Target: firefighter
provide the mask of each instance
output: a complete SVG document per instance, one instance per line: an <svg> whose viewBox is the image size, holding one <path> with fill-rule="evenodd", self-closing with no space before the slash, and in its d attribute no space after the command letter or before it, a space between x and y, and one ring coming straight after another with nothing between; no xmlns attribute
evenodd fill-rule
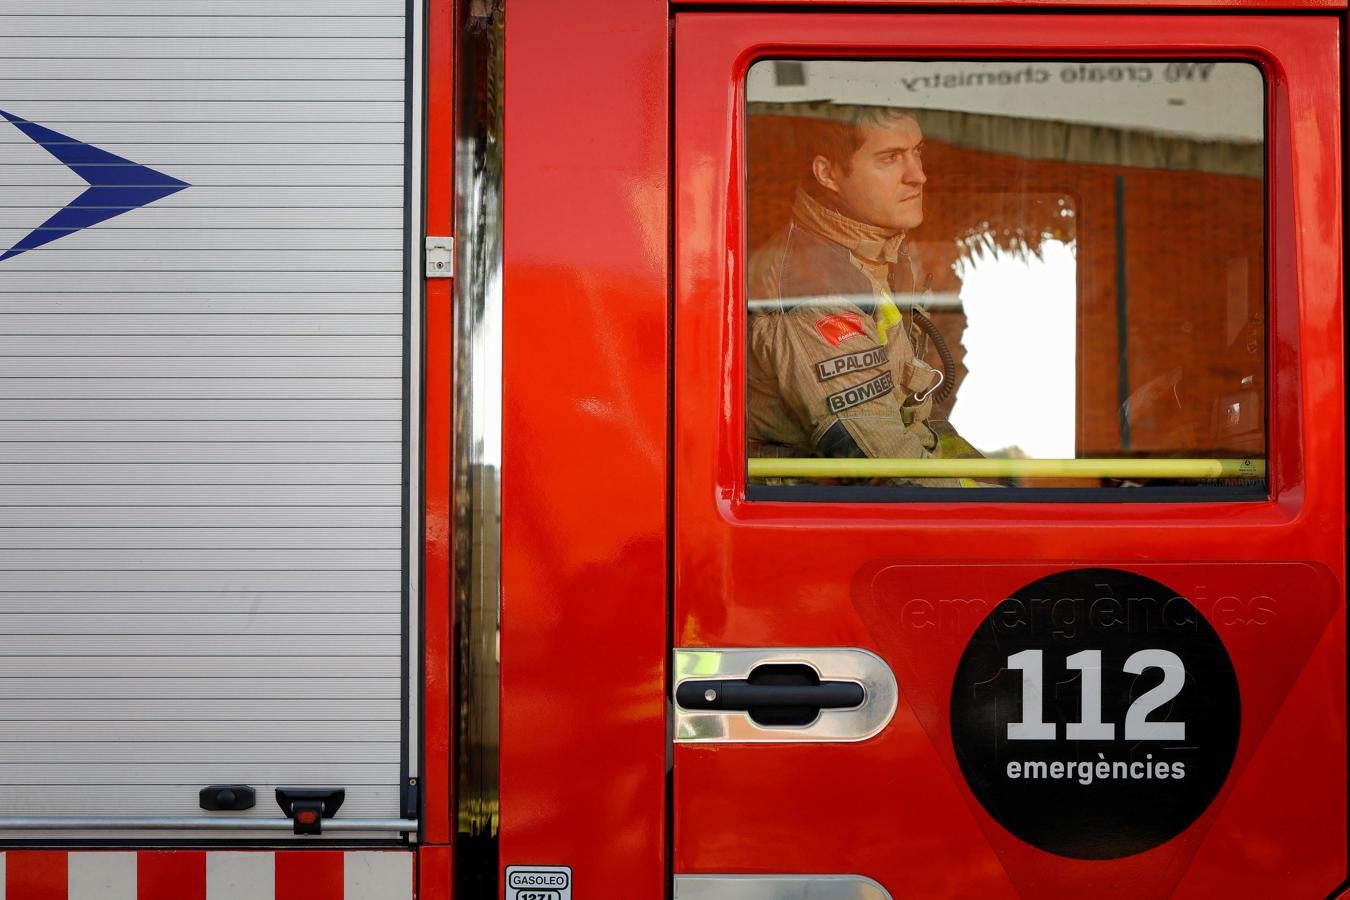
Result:
<svg viewBox="0 0 1350 900"><path fill-rule="evenodd" d="M751 456L922 458L937 455L939 437L929 423L934 392L944 376L920 358L926 336L917 326L919 295L905 242L908 231L922 223L925 177L922 160L922 132L916 118L905 110L861 106L846 120L821 123L805 177L797 188L788 225L752 256L749 268L748 432ZM921 484L958 485L956 479L921 479Z"/></svg>

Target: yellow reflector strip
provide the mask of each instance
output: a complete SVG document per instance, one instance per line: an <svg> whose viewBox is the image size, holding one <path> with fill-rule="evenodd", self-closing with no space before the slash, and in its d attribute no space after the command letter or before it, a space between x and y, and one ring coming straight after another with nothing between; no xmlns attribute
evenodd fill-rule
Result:
<svg viewBox="0 0 1350 900"><path fill-rule="evenodd" d="M877 322L877 330L879 343L883 345L888 344L888 330L902 322L902 315L889 292L882 291L878 305L879 318Z"/></svg>
<svg viewBox="0 0 1350 900"><path fill-rule="evenodd" d="M773 458L749 458L748 473L750 477L796 477L907 478L913 477L984 478L1193 478L1264 477L1267 469L1265 459L1141 459L1119 458L1087 459L930 459L881 458L837 459L807 458L795 459Z"/></svg>

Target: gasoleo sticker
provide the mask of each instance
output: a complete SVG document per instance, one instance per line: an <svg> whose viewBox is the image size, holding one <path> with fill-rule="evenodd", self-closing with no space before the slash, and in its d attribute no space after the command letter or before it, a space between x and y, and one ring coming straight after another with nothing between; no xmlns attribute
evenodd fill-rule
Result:
<svg viewBox="0 0 1350 900"><path fill-rule="evenodd" d="M572 874L571 868L567 866L511 866L506 869L506 883L505 900L571 900L572 894L571 888Z"/></svg>

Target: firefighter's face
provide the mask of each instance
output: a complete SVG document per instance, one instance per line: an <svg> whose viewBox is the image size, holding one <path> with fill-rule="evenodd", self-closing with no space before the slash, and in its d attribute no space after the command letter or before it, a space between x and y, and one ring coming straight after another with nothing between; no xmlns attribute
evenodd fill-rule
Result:
<svg viewBox="0 0 1350 900"><path fill-rule="evenodd" d="M922 133L917 121L908 117L898 117L885 124L860 126L865 137L851 158L847 169L821 155L813 159L813 174L823 187L836 193L845 206L866 223L897 232L918 226L923 220L923 187L926 181L921 158Z"/></svg>

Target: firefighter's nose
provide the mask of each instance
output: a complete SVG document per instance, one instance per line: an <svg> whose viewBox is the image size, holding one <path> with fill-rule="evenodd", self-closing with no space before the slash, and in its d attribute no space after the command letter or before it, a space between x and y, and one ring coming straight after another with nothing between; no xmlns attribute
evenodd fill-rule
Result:
<svg viewBox="0 0 1350 900"><path fill-rule="evenodd" d="M915 160L908 168L905 174L905 182L911 185L920 186L926 183L926 178L921 161Z"/></svg>

